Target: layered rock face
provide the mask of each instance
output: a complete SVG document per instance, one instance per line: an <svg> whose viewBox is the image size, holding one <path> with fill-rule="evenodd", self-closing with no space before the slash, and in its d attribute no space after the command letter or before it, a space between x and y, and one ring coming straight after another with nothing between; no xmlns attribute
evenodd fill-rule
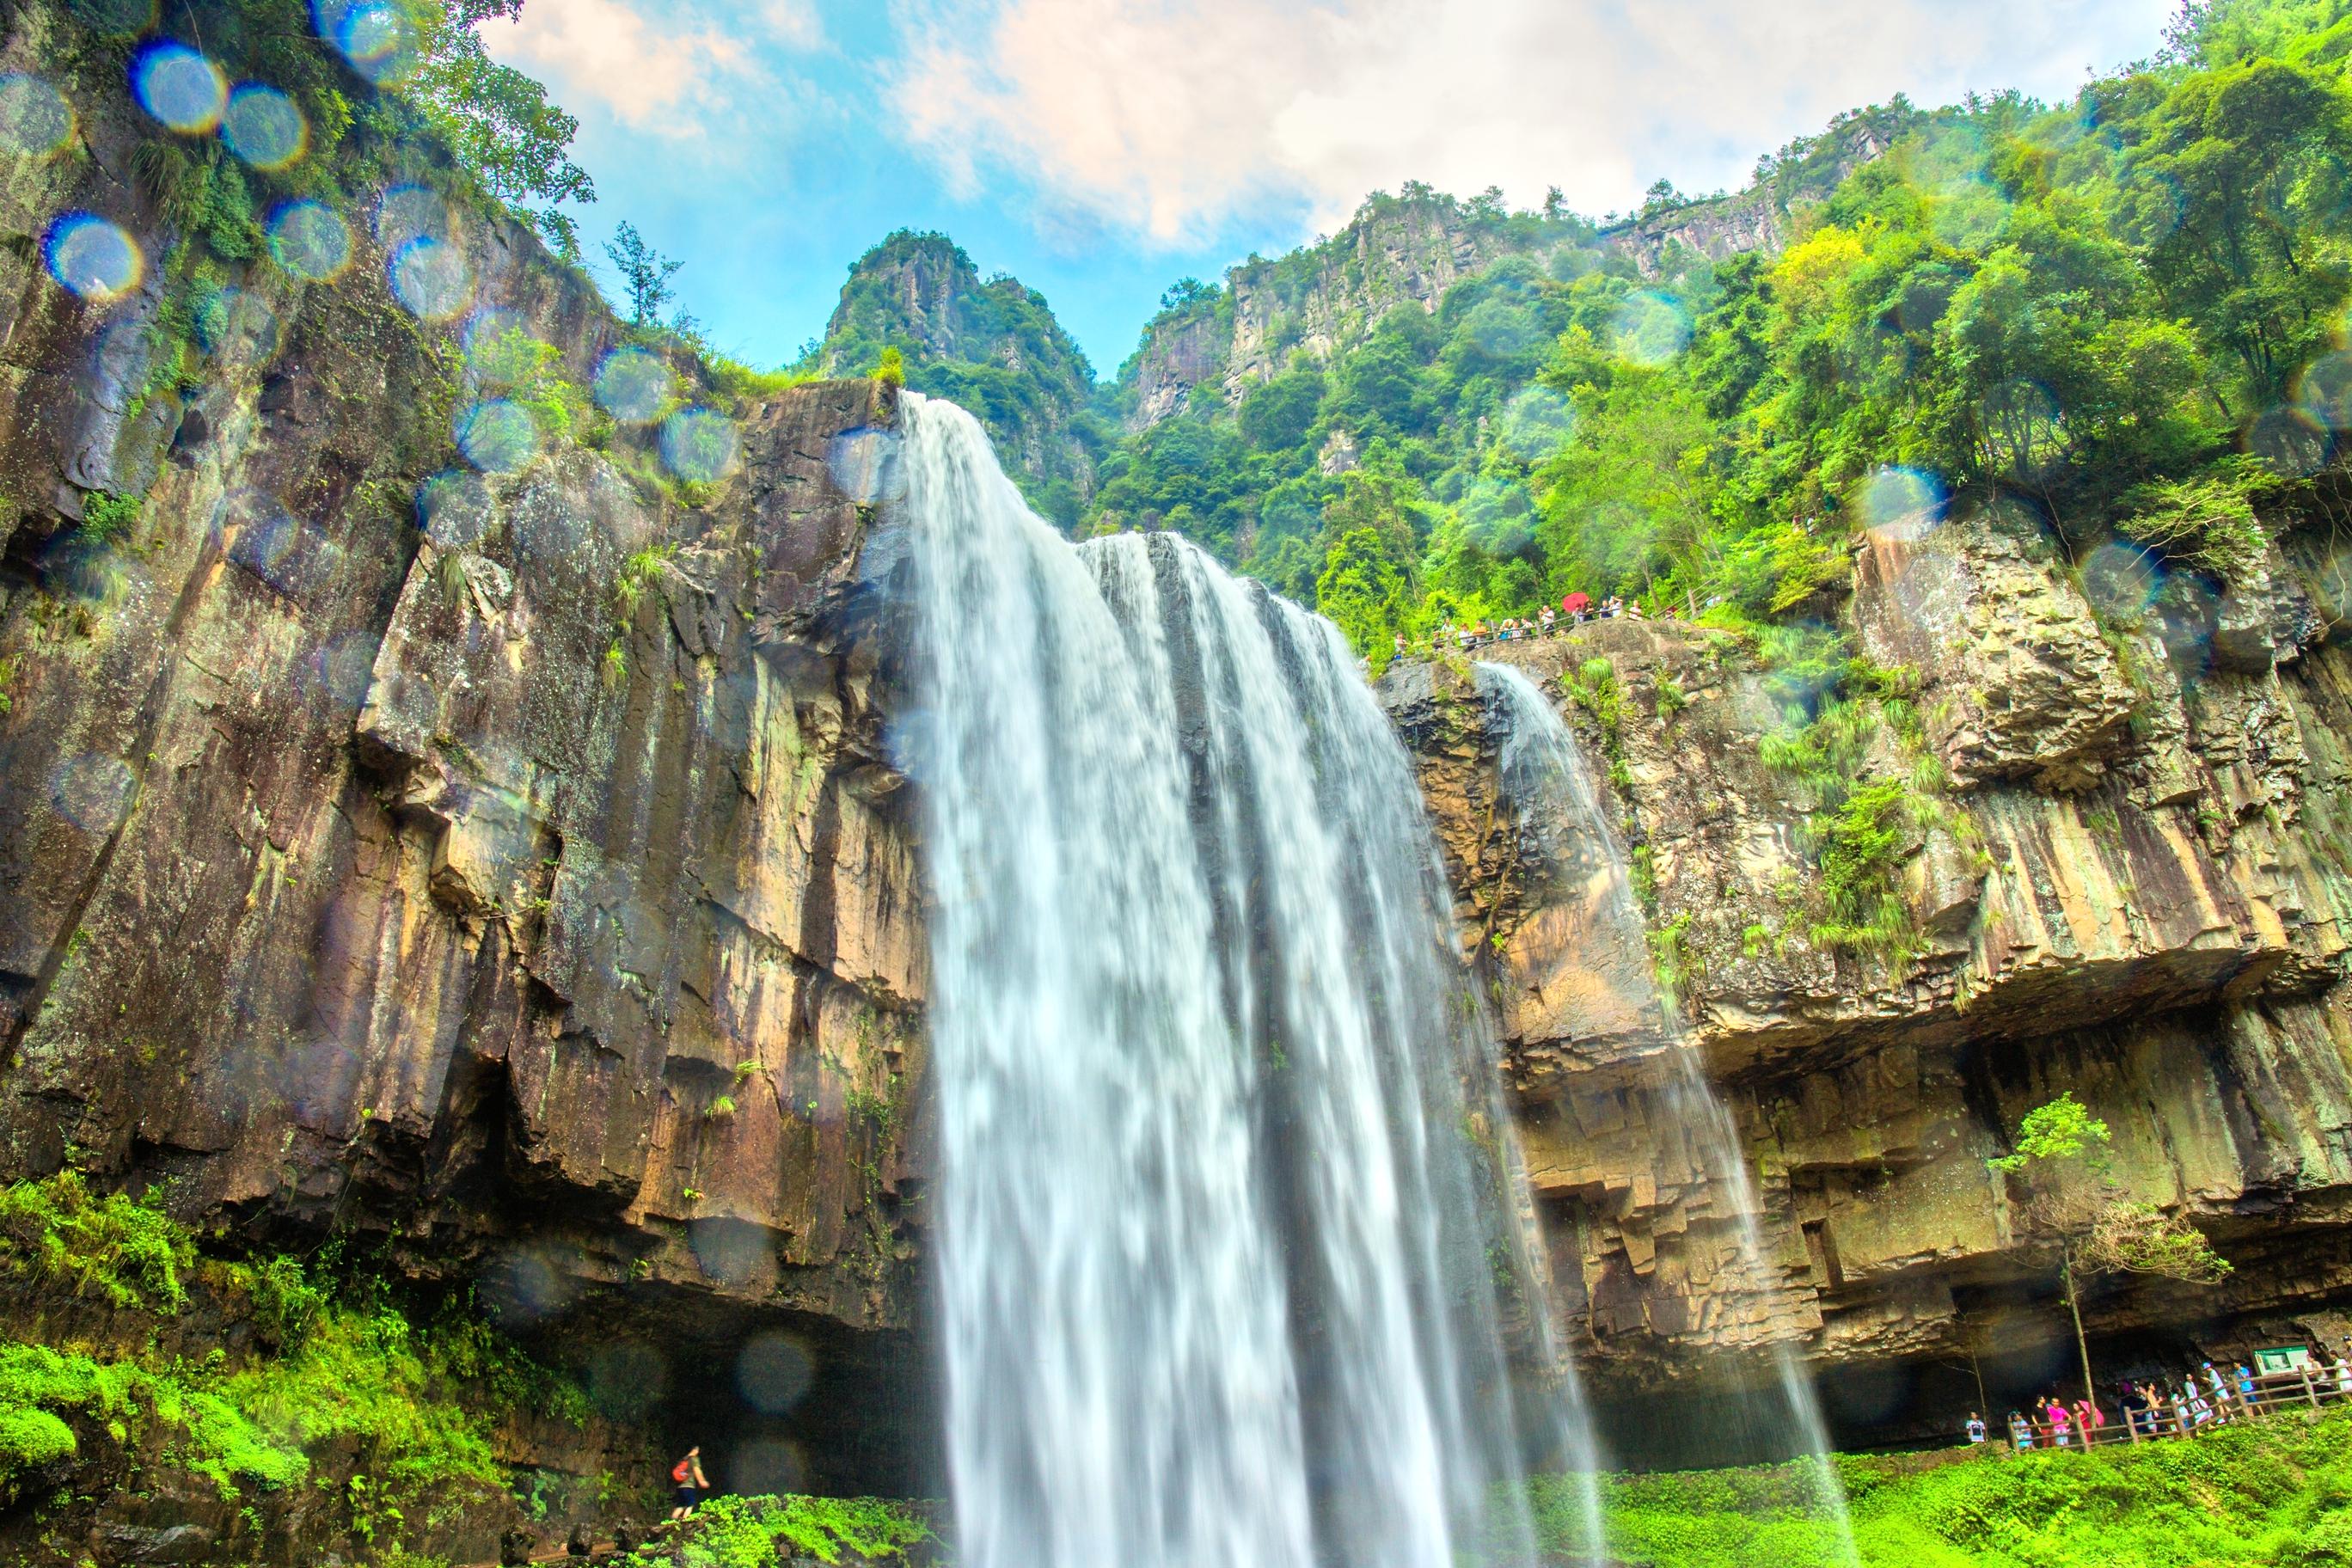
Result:
<svg viewBox="0 0 2352 1568"><path fill-rule="evenodd" d="M1401 666L1382 688L1420 762L1462 899L1458 918L1491 974L1535 1187L1549 1211L1557 1279L1604 1394L1728 1376L1741 1351L1793 1340L1822 1373L2005 1358L2037 1376L2062 1323L2050 1254L2020 1233L1989 1168L2026 1110L2070 1089L2109 1123L2117 1194L2193 1218L2238 1268L2221 1287L2106 1281L2084 1294L2092 1333L2120 1345L2193 1333L2214 1349L2341 1331L2330 1305L2352 1282L2352 1075L2342 912L2352 889L2342 830L2352 662L2280 555L2253 592L2217 600L2189 581L2123 606L2095 571L2077 576L2029 525L1990 515L1886 531L1862 545L1850 621L1867 657L1916 672L1915 737L1880 732L1861 767L1927 778L1935 799L1897 855L1907 957L1871 956L1824 928L1806 783L1767 759L1803 717L1804 693L1722 633L1615 620L1479 651L1539 679L1580 726L1648 906L1646 931L1609 929L1580 889L1548 886L1528 827L1496 790L1494 724L1459 667ZM1727 1203L1657 1113L1663 1052L1697 1050L1730 1100L1759 1183L1771 1278L1744 1277ZM1680 983L1686 1027L1664 1025L1655 974Z"/></svg>
<svg viewBox="0 0 2352 1568"><path fill-rule="evenodd" d="M476 309L438 326L396 304L364 209L352 215L350 270L308 284L261 260L230 282L240 331L190 351L191 375L150 381L142 366L173 344L181 283L160 277L105 305L81 301L44 270L37 238L53 213L89 208L163 256L169 230L130 169L140 130L125 114L85 116L86 149L18 169L0 197L0 1163L11 1176L79 1165L100 1185L164 1179L182 1218L273 1247L352 1231L414 1273L470 1281L528 1326L592 1310L608 1329L689 1340L759 1316L855 1346L896 1344L913 1310L907 1210L923 1075L924 944L905 799L882 744L879 658L858 570L874 479L866 437L894 416L888 393L860 380L734 400L698 386L690 361L671 365L680 402L709 404L736 460L676 473L655 426L610 420L582 395L620 332L587 282L512 223L457 214ZM541 394L572 400L567 440L542 406L538 456L463 468L452 424L482 391L463 342L516 331L551 347ZM136 513L102 540L87 521L126 499Z"/></svg>

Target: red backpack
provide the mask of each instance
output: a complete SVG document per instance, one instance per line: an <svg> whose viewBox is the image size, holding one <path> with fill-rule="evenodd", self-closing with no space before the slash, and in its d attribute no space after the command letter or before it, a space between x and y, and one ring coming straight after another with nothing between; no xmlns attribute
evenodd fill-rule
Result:
<svg viewBox="0 0 2352 1568"><path fill-rule="evenodd" d="M672 1473L673 1481L681 1484L688 1483L691 1472L691 1458L681 1459L674 1468Z"/></svg>

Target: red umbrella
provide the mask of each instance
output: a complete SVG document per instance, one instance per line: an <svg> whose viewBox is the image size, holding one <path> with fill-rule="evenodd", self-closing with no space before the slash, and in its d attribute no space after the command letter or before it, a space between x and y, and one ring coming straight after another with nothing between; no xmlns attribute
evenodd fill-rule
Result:
<svg viewBox="0 0 2352 1568"><path fill-rule="evenodd" d="M1562 601L1562 609L1569 614L1573 615L1582 612L1590 606L1591 601L1586 593L1580 591L1566 595Z"/></svg>

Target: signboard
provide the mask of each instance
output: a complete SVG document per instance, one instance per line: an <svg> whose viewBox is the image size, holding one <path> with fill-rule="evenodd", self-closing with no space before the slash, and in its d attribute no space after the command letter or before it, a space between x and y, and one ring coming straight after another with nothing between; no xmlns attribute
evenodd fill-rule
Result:
<svg viewBox="0 0 2352 1568"><path fill-rule="evenodd" d="M2303 1346L2256 1350L2254 1356L2256 1371L2263 1374L2301 1371L2312 1364L2307 1348Z"/></svg>

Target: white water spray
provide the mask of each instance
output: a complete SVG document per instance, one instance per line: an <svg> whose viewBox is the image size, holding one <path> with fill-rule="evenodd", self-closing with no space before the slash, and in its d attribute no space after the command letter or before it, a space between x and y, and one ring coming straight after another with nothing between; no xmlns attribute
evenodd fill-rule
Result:
<svg viewBox="0 0 2352 1568"><path fill-rule="evenodd" d="M1637 955L1645 950L1644 926L1634 900L1626 861L1608 824L1588 763L1557 709L1525 672L1507 665L1482 661L1475 668L1476 683L1503 731L1497 760L1498 784L1560 886L1575 889L1591 905L1582 930L1612 932ZM1759 1223L1760 1205L1731 1113L1709 1081L1672 997L1658 992L1644 964L1628 966L1652 990L1666 1044L1661 1080L1652 1087L1663 1109L1660 1123L1681 1128L1711 1186L1725 1194L1718 1210L1732 1220L1745 1275L1752 1289L1768 1289L1770 1268ZM1844 1492L1828 1458L1830 1441L1816 1394L1784 1337L1770 1344L1786 1450L1820 1466L1815 1491L1837 1532L1845 1562L1856 1561Z"/></svg>
<svg viewBox="0 0 2352 1568"><path fill-rule="evenodd" d="M937 1218L949 1458L961 1559L979 1568L1442 1568L1531 1558L1490 1249L1513 1245L1499 1161L1478 1146L1464 1085L1489 1080L1465 974L1444 947L1448 899L1410 763L1334 627L1237 579L1175 536L1117 535L1075 549L1029 511L962 410L907 395L899 455L913 700L898 740L923 800L942 1149Z"/></svg>

